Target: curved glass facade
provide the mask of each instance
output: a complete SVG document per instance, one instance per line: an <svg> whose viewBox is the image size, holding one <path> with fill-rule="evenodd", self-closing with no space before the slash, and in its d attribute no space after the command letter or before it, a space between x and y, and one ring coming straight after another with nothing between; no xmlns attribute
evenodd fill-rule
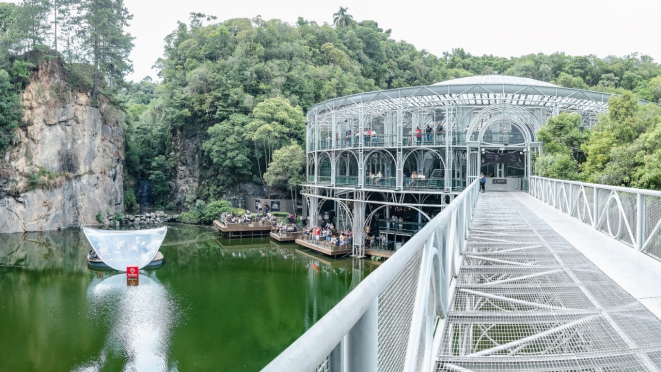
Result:
<svg viewBox="0 0 661 372"><path fill-rule="evenodd" d="M127 266L137 266L141 269L152 261L159 249L164 239L168 228L164 226L159 228L146 230L116 231L103 230L88 228L82 228L88 240L97 254L107 265L116 270L125 271Z"/></svg>

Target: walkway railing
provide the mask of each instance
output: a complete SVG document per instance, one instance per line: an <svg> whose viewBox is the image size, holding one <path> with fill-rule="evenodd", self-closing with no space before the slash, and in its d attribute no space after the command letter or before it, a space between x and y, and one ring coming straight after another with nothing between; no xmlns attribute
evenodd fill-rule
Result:
<svg viewBox="0 0 661 372"><path fill-rule="evenodd" d="M430 371L436 360L446 318L454 291L455 280L465 247L465 242L479 190L477 181L472 184L389 259L365 279L328 313L266 367L263 371L297 371L312 372L316 370L332 371L341 370L341 366L347 366L350 371L374 372L379 371Z"/></svg>
<svg viewBox="0 0 661 372"><path fill-rule="evenodd" d="M531 177L529 193L536 198L625 244L645 253L661 261L661 192L648 190L604 185L538 177Z"/></svg>

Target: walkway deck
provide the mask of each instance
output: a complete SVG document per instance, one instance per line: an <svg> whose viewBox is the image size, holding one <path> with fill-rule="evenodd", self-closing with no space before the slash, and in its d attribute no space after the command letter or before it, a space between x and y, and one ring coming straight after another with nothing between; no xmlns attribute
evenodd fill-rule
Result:
<svg viewBox="0 0 661 372"><path fill-rule="evenodd" d="M629 294L606 274L624 285L618 278L638 276L634 263L619 261L617 255L638 254L627 259L634 262L650 258L625 246L617 247L604 235L566 216L554 216L550 207L546 211L543 204L522 193L488 193L480 195L460 272L438 359L438 371L656 371L661 369L661 322L630 293L657 295L661 290L647 284L646 292L629 282ZM651 283L661 283L658 278Z"/></svg>
<svg viewBox="0 0 661 372"><path fill-rule="evenodd" d="M364 254L371 256L376 256L380 257L389 258L394 254L394 251L377 249L366 249Z"/></svg>
<svg viewBox="0 0 661 372"><path fill-rule="evenodd" d="M213 224L221 233L229 238L240 237L238 238L252 237L269 236L272 226L270 223L266 223L261 226L257 223L236 223L224 224L214 219Z"/></svg>
<svg viewBox="0 0 661 372"><path fill-rule="evenodd" d="M295 240L299 238L301 234L300 232L292 233L279 234L274 232L270 232L270 237L280 242L295 242Z"/></svg>
<svg viewBox="0 0 661 372"><path fill-rule="evenodd" d="M344 255L348 254L352 252L351 246L332 246L324 244L317 244L307 241L300 239L296 239L295 242L302 246L330 256L335 256Z"/></svg>

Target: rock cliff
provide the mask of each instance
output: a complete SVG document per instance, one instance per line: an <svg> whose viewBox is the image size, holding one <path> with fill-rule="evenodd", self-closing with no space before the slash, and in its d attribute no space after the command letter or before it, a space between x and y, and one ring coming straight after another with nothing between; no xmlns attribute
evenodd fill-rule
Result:
<svg viewBox="0 0 661 372"><path fill-rule="evenodd" d="M123 211L123 184L124 132L121 113L112 106L106 98L100 96L97 107L93 107L91 94L84 89L71 87L59 59L41 64L33 74L22 96L24 125L16 131L18 142L6 153L0 165L0 233L49 230L97 223L95 216L100 212L105 216L108 212Z"/></svg>

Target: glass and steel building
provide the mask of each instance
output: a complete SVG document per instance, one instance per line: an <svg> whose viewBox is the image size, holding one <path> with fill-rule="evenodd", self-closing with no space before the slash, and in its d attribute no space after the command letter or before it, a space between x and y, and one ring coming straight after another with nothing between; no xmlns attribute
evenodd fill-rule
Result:
<svg viewBox="0 0 661 372"><path fill-rule="evenodd" d="M308 110L306 128L307 178L302 193L305 197L304 210L314 225L323 220L334 220L337 227L353 229L353 256L364 257L364 235L366 226L373 226L377 218L383 228L414 233L429 219L436 214L482 172L493 179L519 178L509 182L523 188L531 172L531 153L539 150L537 131L552 117L562 112L579 113L584 127L593 127L599 114L606 111L609 94L561 87L549 83L526 78L491 75L460 78L431 85L363 93L334 99L316 105ZM406 217L404 223L391 223L393 215Z"/></svg>

